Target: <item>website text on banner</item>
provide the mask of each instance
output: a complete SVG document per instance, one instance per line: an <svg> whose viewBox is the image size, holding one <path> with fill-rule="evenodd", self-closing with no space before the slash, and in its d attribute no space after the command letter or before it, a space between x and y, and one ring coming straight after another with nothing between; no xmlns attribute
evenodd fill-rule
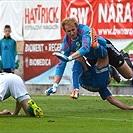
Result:
<svg viewBox="0 0 133 133"><path fill-rule="evenodd" d="M79 23L86 24L91 27L95 27L95 30L96 28L98 34L102 35L103 37L110 38L125 38L125 39L129 38L133 38L133 14L132 9L133 11L132 1L126 0L114 0L116 1L106 0L83 0L84 1L78 0L72 0L74 1L68 0L62 0L62 19L66 17L75 17L78 21ZM62 38L64 34L63 32L62 36Z"/></svg>
<svg viewBox="0 0 133 133"><path fill-rule="evenodd" d="M58 41L50 41L46 42L42 41L34 42L26 41L24 47L24 59L23 57L24 65L24 79L26 84L51 84L53 83L53 79L55 74L55 70L57 66L58 61L60 60L51 54L54 52L59 52L60 50L61 42L60 40ZM72 62L71 62L66 69L65 73L64 74L63 79L61 83L62 84L71 84Z"/></svg>

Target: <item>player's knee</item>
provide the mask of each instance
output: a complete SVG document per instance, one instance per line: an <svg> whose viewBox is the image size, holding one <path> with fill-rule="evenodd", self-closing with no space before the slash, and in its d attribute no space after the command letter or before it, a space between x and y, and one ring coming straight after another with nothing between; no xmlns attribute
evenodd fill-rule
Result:
<svg viewBox="0 0 133 133"><path fill-rule="evenodd" d="M133 76L133 72L129 73L127 73L124 75L122 76L127 79L131 79Z"/></svg>

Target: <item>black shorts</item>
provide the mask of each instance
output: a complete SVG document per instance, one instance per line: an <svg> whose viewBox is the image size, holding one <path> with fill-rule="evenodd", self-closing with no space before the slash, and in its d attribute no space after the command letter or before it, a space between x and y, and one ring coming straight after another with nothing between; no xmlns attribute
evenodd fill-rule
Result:
<svg viewBox="0 0 133 133"><path fill-rule="evenodd" d="M107 43L107 48L109 59L109 64L115 67L116 68L117 68L121 67L124 63L124 59L122 55L120 53L109 40L106 39ZM89 60L87 59L87 60L90 64L92 67L95 63L96 65L97 59L91 60Z"/></svg>

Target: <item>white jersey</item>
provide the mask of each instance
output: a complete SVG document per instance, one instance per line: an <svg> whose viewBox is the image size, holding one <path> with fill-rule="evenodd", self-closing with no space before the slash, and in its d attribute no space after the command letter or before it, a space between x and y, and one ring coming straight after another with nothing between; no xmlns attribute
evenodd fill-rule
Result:
<svg viewBox="0 0 133 133"><path fill-rule="evenodd" d="M2 101L6 99L11 96L16 99L20 102L23 100L28 99L30 98L26 88L21 77L15 74L9 73L0 73L0 101Z"/></svg>

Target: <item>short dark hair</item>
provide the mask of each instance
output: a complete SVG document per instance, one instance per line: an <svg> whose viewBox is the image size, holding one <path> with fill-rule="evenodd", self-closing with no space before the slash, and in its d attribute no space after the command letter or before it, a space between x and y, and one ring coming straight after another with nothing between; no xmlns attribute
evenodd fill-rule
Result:
<svg viewBox="0 0 133 133"><path fill-rule="evenodd" d="M7 28L11 29L10 25L5 25L4 29L5 28Z"/></svg>

